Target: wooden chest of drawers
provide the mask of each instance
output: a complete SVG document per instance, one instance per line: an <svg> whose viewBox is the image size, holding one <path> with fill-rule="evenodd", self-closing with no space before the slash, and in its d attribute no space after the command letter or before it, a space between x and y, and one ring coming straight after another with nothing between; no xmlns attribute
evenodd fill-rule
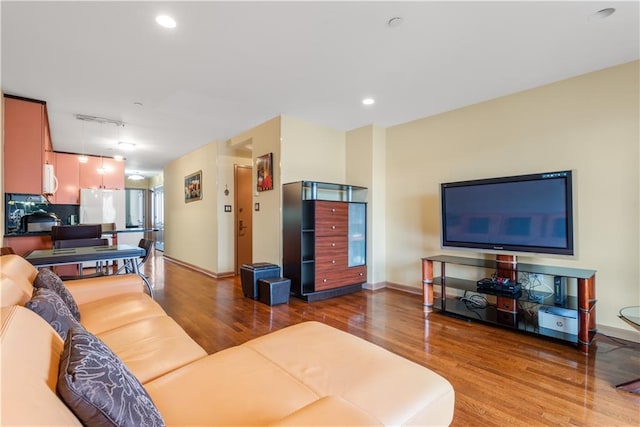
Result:
<svg viewBox="0 0 640 427"><path fill-rule="evenodd" d="M367 279L366 254L366 204L362 202L354 202L334 200L300 200L300 183L284 185L283 204L283 212L285 220L283 226L283 269L285 276L291 279L291 288L293 293L308 300L321 299L360 289Z"/></svg>

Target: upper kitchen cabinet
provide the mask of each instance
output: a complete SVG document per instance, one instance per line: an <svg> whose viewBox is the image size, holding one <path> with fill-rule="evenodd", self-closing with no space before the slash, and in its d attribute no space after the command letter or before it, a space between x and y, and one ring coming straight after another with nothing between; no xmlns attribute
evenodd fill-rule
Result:
<svg viewBox="0 0 640 427"><path fill-rule="evenodd" d="M41 101L31 100L9 96L5 96L4 115L4 192L11 193L42 194L43 189L43 166L45 162L45 137L47 125L46 120L46 104Z"/></svg>
<svg viewBox="0 0 640 427"><path fill-rule="evenodd" d="M78 159L78 155L66 153L54 153L54 162L56 174L58 181L58 188L51 201L53 204L79 204L80 187L79 183L80 165Z"/></svg>
<svg viewBox="0 0 640 427"><path fill-rule="evenodd" d="M111 158L104 158L103 168L104 172L102 175L103 188L108 189L125 189L125 166L124 161L118 161Z"/></svg>
<svg viewBox="0 0 640 427"><path fill-rule="evenodd" d="M115 160L111 158L88 156L88 162L80 164L79 182L80 188L125 189L124 162Z"/></svg>

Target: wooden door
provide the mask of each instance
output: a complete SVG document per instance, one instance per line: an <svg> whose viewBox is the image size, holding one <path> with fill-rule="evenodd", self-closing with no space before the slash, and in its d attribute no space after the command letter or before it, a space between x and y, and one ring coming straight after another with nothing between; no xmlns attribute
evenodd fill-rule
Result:
<svg viewBox="0 0 640 427"><path fill-rule="evenodd" d="M235 234L236 262L235 268L236 274L240 274L240 267L244 264L252 263L252 205L253 201L252 194L253 185L252 181L253 169L249 166L241 166L235 165Z"/></svg>

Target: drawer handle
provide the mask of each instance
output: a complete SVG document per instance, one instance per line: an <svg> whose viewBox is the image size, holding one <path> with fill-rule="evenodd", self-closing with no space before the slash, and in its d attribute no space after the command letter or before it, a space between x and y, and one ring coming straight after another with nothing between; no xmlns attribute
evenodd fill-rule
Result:
<svg viewBox="0 0 640 427"><path fill-rule="evenodd" d="M336 264L336 261L334 260L332 260L332 264Z"/></svg>
<svg viewBox="0 0 640 427"><path fill-rule="evenodd" d="M327 279L323 279L323 283L326 283L327 281Z"/></svg>
<svg viewBox="0 0 640 427"><path fill-rule="evenodd" d="M361 272L358 274L361 276L363 276L363 273Z"/></svg>
<svg viewBox="0 0 640 427"><path fill-rule="evenodd" d="M333 225L332 224L331 229L335 229L334 230L337 228L335 227L337 226Z"/></svg>
<svg viewBox="0 0 640 427"><path fill-rule="evenodd" d="M331 243L331 246L334 247L337 245L335 243Z"/></svg>
<svg viewBox="0 0 640 427"><path fill-rule="evenodd" d="M335 208L332 208L331 211L332 213L335 212Z"/></svg>

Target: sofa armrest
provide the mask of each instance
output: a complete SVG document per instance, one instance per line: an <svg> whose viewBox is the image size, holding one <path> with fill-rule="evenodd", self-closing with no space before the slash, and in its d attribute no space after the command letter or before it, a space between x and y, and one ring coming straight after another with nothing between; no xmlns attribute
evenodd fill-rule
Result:
<svg viewBox="0 0 640 427"><path fill-rule="evenodd" d="M132 293L143 293L145 288L144 282L140 276L135 274L125 274L123 275L115 275L65 281L64 284L70 292L78 305L117 295Z"/></svg>

